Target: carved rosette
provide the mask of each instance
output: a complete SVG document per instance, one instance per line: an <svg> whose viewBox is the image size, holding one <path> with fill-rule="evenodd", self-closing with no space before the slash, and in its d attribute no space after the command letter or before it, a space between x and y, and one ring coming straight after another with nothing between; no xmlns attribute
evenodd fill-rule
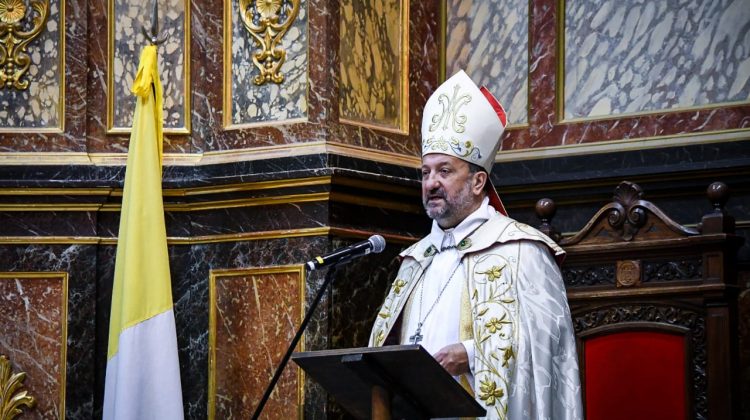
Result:
<svg viewBox="0 0 750 420"><path fill-rule="evenodd" d="M707 379L706 375L707 359L707 354L705 328L705 316L695 311L683 307L666 306L650 303L639 304L624 305L590 308L583 308L573 313L573 322L576 335L591 329L604 326L632 322L648 322L666 324L683 327L690 331L688 336L692 349L688 356L693 356L690 366L692 377L692 384L694 399L694 419L708 419L707 398Z"/></svg>
<svg viewBox="0 0 750 420"><path fill-rule="evenodd" d="M26 390L21 391L26 374L23 372L12 374L10 362L5 356L0 355L0 419L5 420L11 420L22 413L20 406L25 406L31 409L35 403L34 397L28 395Z"/></svg>
<svg viewBox="0 0 750 420"><path fill-rule="evenodd" d="M300 0L239 0L240 7L239 14L245 27L253 38L259 50L253 53L253 62L260 72L254 79L255 85L262 85L268 82L279 84L283 82L285 76L279 71L286 58L286 51L278 45L283 37L287 33L299 12Z"/></svg>
<svg viewBox="0 0 750 420"><path fill-rule="evenodd" d="M28 44L40 34L49 16L49 0L43 1L31 1L31 8L36 14L31 23L31 29L26 31L23 21L27 14L27 6L23 0L0 0L0 89L13 88L24 91L30 85L28 80L23 79L30 66L31 58L27 51Z"/></svg>

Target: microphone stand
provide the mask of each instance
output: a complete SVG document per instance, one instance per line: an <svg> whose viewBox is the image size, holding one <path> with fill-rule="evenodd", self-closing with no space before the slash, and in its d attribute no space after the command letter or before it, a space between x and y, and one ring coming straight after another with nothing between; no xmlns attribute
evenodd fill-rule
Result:
<svg viewBox="0 0 750 420"><path fill-rule="evenodd" d="M347 262L352 258L345 258L331 266L326 274L324 281L313 301L309 307L302 322L290 344L275 373L252 417L252 420L257 420L272 392L302 335L324 293L333 279L334 274L339 265Z"/></svg>

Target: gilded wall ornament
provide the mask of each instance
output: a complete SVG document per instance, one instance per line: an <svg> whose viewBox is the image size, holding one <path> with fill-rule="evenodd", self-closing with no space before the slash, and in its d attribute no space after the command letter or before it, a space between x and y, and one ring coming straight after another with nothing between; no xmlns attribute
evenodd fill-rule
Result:
<svg viewBox="0 0 750 420"><path fill-rule="evenodd" d="M245 27L253 38L259 50L253 53L253 61L256 67L260 70L260 74L254 77L254 84L262 85L268 82L279 84L283 82L285 76L279 71L286 58L286 51L278 45L290 28L299 13L300 0L240 0L240 16Z"/></svg>
<svg viewBox="0 0 750 420"><path fill-rule="evenodd" d="M43 1L32 1L30 6L36 13L29 31L24 31L24 26L22 22L27 13L27 6L23 0L0 0L0 88L14 88L20 90L28 89L29 80L22 80L31 63L31 59L27 51L28 44L40 34L49 16L49 0Z"/></svg>
<svg viewBox="0 0 750 420"><path fill-rule="evenodd" d="M0 419L5 420L10 420L21 414L20 407L24 405L30 408L34 406L35 402L34 398L28 394L25 390L18 392L25 378L26 374L22 372L11 375L12 372L10 362L5 356L0 356Z"/></svg>

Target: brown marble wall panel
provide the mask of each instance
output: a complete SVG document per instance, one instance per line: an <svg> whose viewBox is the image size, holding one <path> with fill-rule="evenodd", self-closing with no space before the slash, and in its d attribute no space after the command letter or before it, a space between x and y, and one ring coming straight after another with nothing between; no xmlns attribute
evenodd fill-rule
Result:
<svg viewBox="0 0 750 420"><path fill-rule="evenodd" d="M97 289L96 285L97 265L96 246L87 244L4 244L0 245L0 272L11 272L11 276L26 272L34 273L36 277L53 278L59 273L67 273L68 279L67 300L67 335L65 393L65 419L93 419L94 367L94 356L98 349L106 349L106 340L103 347L97 346L94 339Z"/></svg>
<svg viewBox="0 0 750 420"><path fill-rule="evenodd" d="M107 134L108 130L107 100L109 93L108 81L109 53L109 20L108 12L109 0L96 0L87 3L84 10L88 10L88 21L89 29L87 34L88 48L87 60L88 76L88 89L86 97L86 117L87 121L86 144L86 152L91 153L126 153L129 139L129 133ZM190 137L186 135L173 134L165 135L164 152L188 153L192 152ZM177 117L175 124L184 126L188 119ZM139 51L134 54L139 57L143 45L133 45L133 49ZM150 18L150 8L148 13L144 9L142 15L145 20ZM135 98L126 94L124 100L130 99L134 104ZM186 110L185 116L190 115L190 110ZM134 73L131 78L135 77Z"/></svg>
<svg viewBox="0 0 750 420"><path fill-rule="evenodd" d="M529 64L528 91L529 97L528 126L510 127L505 134L499 160L503 161L515 159L519 156L526 158L541 158L556 154L566 155L590 153L590 151L613 151L700 142L746 138L742 133L750 129L750 106L745 103L717 104L708 103L694 109L662 109L639 115L634 114L565 121L560 100L563 90L563 58L559 47L565 32L562 16L566 2L555 0L532 0L529 4ZM500 67L507 68L513 64L512 60L505 63L506 57L498 56ZM466 13L467 3L457 4L456 13ZM492 27L496 23L479 16L476 20ZM662 2L659 7L678 8L675 4ZM733 32L741 37L746 30L734 27ZM541 152L535 154L533 149L552 148L545 154ZM567 49L583 48L583 45L566 45ZM526 150L526 154L509 153ZM446 67L453 68L453 63L446 63ZM526 43L524 39L518 39L517 43ZM475 41L480 45L484 38ZM632 94L624 88L624 94ZM729 31L728 27L718 32ZM658 91L647 93L658 95ZM478 31L485 28L472 28ZM570 147L584 145L589 147ZM585 86L578 86L579 91Z"/></svg>
<svg viewBox="0 0 750 420"><path fill-rule="evenodd" d="M438 85L439 61L439 44L438 39L440 16L440 0L430 0L428 1L409 1L409 45L408 58L409 62L408 121L408 135L389 134L373 129L353 126L346 124L331 124L331 133L330 140L350 145L414 156L418 156L421 150L421 123L422 109L430 95ZM334 57L336 67L331 67L329 77L338 85L340 77L337 73L339 57ZM329 38L334 38L329 45L338 45L338 31L329 31ZM337 107L331 109L337 121L339 117ZM339 21L339 10L334 10L336 22ZM337 56L338 47L332 50Z"/></svg>
<svg viewBox="0 0 750 420"><path fill-rule="evenodd" d="M0 131L21 131L25 130L62 131L63 112L64 60L64 15L63 4L57 0L48 0L36 3L40 8L29 8L23 3L0 10L0 19L11 27L4 27L2 44L3 48L3 84L0 88ZM13 31L13 25L18 25L20 31ZM27 59L27 65L17 65ZM7 45L8 40L17 45Z"/></svg>
<svg viewBox="0 0 750 420"><path fill-rule="evenodd" d="M59 3L53 2L58 14L62 13L64 8L64 27L54 28L58 31L65 31L64 60L64 69L55 70L64 73L64 94L64 118L55 125L63 130L53 128L47 132L40 132L27 126L24 131L6 132L0 132L0 153L7 152L84 152L85 148L86 76L86 41L87 29L86 12L87 8L85 2L81 0L64 1L64 7ZM0 94L0 98L6 94L4 89Z"/></svg>
<svg viewBox="0 0 750 420"><path fill-rule="evenodd" d="M408 0L394 0L375 2L356 0L346 0L341 2L340 13L340 32L339 55L340 65L339 110L341 119L356 125L374 126L403 132L407 128L408 120L408 110L404 109L408 103L408 73L408 26L397 22L408 22Z"/></svg>
<svg viewBox="0 0 750 420"><path fill-rule="evenodd" d="M247 418L253 413L302 319L304 307L304 270L301 266L270 267L224 272L220 271L212 272L210 282L210 311L209 408L209 418ZM289 364L285 369L272 395L263 411L263 418L301 418L302 386L301 370L295 364Z"/></svg>
<svg viewBox="0 0 750 420"><path fill-rule="evenodd" d="M220 4L207 0L191 1L191 55L190 59L192 94L192 134L188 136L172 134L166 136L165 153L192 153L215 152L274 146L284 147L312 142L333 142L409 156L417 155L419 148L419 130L422 106L437 83L437 47L436 36L439 18L439 1L411 2L409 36L409 118L408 135L401 135L338 123L338 88L339 2L332 0L311 0L307 2L308 42L312 47L308 55L308 94L307 121L227 130L223 128L223 65L224 11ZM107 44L101 35L107 28L106 1L100 0L89 4L89 46L88 65L89 69L88 116L88 153L124 153L127 149L128 137L123 135L106 134L106 94Z"/></svg>
<svg viewBox="0 0 750 420"><path fill-rule="evenodd" d="M225 4L224 77L224 127L231 129L274 123L292 123L305 120L307 112L308 72L308 1L298 0L278 3L278 8L271 2L269 7L262 7L263 3L246 2L246 9L242 10L243 3L238 0L226 0ZM266 72L263 76L255 61L255 55L264 52L258 40L269 34L263 30L263 18L277 19L275 26L285 28L277 32L279 35L268 37L279 42L273 48L284 53L283 62L272 57L261 65ZM265 48L270 48L274 41L264 41ZM280 65L276 71L268 71L276 65ZM283 78L279 83L274 82L273 78Z"/></svg>
<svg viewBox="0 0 750 420"><path fill-rule="evenodd" d="M151 29L150 14L153 3L147 0L108 0L108 8L113 12L108 22L109 27L111 56L108 65L108 131L130 133L136 101L131 89L138 68L141 51L147 43L142 28ZM181 0L171 0L159 4L159 35L165 42L158 47L158 67L163 89L164 119L164 132L169 133L188 133L190 128L189 114L190 102L189 67L186 63L189 50L189 33L186 29L189 22L189 1Z"/></svg>
<svg viewBox="0 0 750 420"><path fill-rule="evenodd" d="M27 377L23 383L24 388L36 401L36 406L27 411L30 418L64 418L65 409L66 347L68 277L67 273L0 273L0 325L3 325L3 332L0 336L0 353L9 358L14 373L25 372Z"/></svg>

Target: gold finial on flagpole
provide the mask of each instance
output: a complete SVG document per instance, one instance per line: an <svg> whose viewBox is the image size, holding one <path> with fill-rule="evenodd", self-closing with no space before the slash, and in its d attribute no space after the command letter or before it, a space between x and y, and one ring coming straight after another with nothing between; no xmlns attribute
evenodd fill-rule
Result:
<svg viewBox="0 0 750 420"><path fill-rule="evenodd" d="M164 43L168 37L164 34L162 34L162 37L159 37L158 10L158 0L153 0L153 11L151 21L151 28L150 33L145 27L142 27L142 31L144 35L151 45L158 45Z"/></svg>

